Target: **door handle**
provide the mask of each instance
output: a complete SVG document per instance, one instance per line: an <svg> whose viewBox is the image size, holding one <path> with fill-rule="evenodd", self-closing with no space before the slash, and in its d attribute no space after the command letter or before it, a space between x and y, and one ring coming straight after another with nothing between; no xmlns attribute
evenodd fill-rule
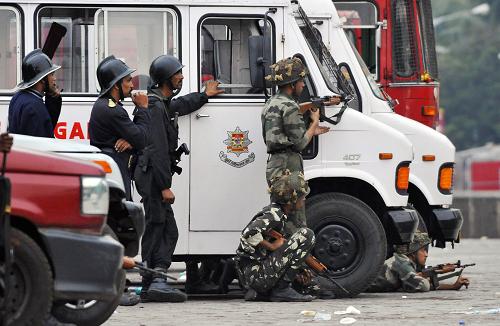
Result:
<svg viewBox="0 0 500 326"><path fill-rule="evenodd" d="M197 113L196 116L197 119L210 117L211 116L207 114L203 114Z"/></svg>

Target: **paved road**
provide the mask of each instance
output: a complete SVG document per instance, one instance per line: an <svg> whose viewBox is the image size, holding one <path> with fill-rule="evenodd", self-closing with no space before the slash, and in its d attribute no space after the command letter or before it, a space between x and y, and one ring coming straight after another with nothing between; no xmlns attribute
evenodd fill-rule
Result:
<svg viewBox="0 0 500 326"><path fill-rule="evenodd" d="M318 321L313 324L320 325L340 325L339 321L344 316L334 315L333 311L344 310L351 305L362 311L360 315L352 315L357 321L352 325L458 325L460 320L464 320L466 325L500 325L500 314L464 314L476 310L483 311L493 308L500 308L500 239L464 240L453 249L431 249L429 264L455 261L460 258L463 263L477 262L477 266L467 269L465 275L470 277L471 285L468 290L456 291L438 291L416 294L396 293L374 294L363 294L353 299L319 300L309 303L253 303L245 302L241 299L198 299L179 304L142 303L133 307L119 307L109 321L104 325L126 325L130 326L143 325L172 325L193 326L204 325L208 326L235 325L302 325L300 312L304 310L322 311L332 314L331 321Z"/></svg>

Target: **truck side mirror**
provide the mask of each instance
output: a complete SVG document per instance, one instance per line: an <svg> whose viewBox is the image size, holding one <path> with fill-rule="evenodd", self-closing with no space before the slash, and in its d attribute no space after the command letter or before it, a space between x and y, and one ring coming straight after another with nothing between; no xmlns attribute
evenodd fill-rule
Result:
<svg viewBox="0 0 500 326"><path fill-rule="evenodd" d="M269 36L256 35L258 36L250 36L248 39L249 57L250 79L252 87L255 88L262 89L271 87L271 83L264 80L265 76L270 74L270 70L269 66L272 64L271 57L271 40Z"/></svg>

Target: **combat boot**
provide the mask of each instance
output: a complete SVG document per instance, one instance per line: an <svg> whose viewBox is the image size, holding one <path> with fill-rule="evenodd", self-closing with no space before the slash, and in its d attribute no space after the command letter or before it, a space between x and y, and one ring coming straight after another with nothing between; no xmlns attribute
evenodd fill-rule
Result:
<svg viewBox="0 0 500 326"><path fill-rule="evenodd" d="M210 282L206 282L199 274L198 263L193 261L189 261L191 262L186 262L186 274L187 278L186 280L185 289L187 294L219 294L221 291L219 286Z"/></svg>
<svg viewBox="0 0 500 326"><path fill-rule="evenodd" d="M275 287L271 290L270 297L270 301L275 302L309 302L315 299L313 296L300 294L291 287L291 283L280 280Z"/></svg>
<svg viewBox="0 0 500 326"><path fill-rule="evenodd" d="M174 288L167 284L167 281L163 278L159 277L155 277L152 281L147 290L146 297L149 302L183 302L187 300L186 294L177 289ZM165 268L160 270L163 272L166 272Z"/></svg>

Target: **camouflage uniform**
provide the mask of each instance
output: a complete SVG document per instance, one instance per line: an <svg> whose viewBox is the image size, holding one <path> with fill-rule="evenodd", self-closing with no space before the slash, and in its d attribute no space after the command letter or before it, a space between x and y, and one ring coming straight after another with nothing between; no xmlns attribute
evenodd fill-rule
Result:
<svg viewBox="0 0 500 326"><path fill-rule="evenodd" d="M309 143L311 139L306 136L307 126L303 116L299 111L299 105L293 98L282 92L278 91L278 93L270 98L266 103L261 116L263 135L269 156L267 164L266 177L268 184L271 185L271 180L286 169L293 171L304 172L303 163L301 152ZM271 66L272 75L265 77L279 86L292 83L306 76L307 72L300 59L296 58L291 59L287 58ZM305 210L301 209L290 215L285 229L287 235L293 234L299 228L306 226Z"/></svg>
<svg viewBox="0 0 500 326"><path fill-rule="evenodd" d="M367 290L367 292L391 292L395 291L416 292L426 292L431 290L431 285L429 280L421 276L417 275L418 267L407 255L414 253L423 247L427 246L431 242L426 233L416 232L413 242L407 245L396 246L396 254L385 262L381 271L376 279Z"/></svg>
<svg viewBox="0 0 500 326"><path fill-rule="evenodd" d="M245 288L252 288L259 293L265 293L274 287L277 282L284 276L290 281L294 279L296 274L312 248L314 244L314 235L313 231L307 228L300 228L277 250L270 252L264 248L258 245L262 240L266 239L266 232L273 230L283 233L283 229L287 218L281 209L280 206L274 203L266 207L256 215L249 225L244 229L240 239L240 245L237 250L239 275Z"/></svg>
<svg viewBox="0 0 500 326"><path fill-rule="evenodd" d="M270 191L273 203L266 207L256 215L243 231L240 240L240 244L237 250L238 272L241 280L245 288L251 288L259 293L265 293L270 290L282 279L291 283L313 246L315 241L313 231L307 228L300 228L288 238L286 242L279 248L272 252L259 245L263 240L270 240L267 233L272 230L283 233L287 217L281 209L281 205L292 204L309 192L309 188L302 174L286 170L273 181Z"/></svg>

